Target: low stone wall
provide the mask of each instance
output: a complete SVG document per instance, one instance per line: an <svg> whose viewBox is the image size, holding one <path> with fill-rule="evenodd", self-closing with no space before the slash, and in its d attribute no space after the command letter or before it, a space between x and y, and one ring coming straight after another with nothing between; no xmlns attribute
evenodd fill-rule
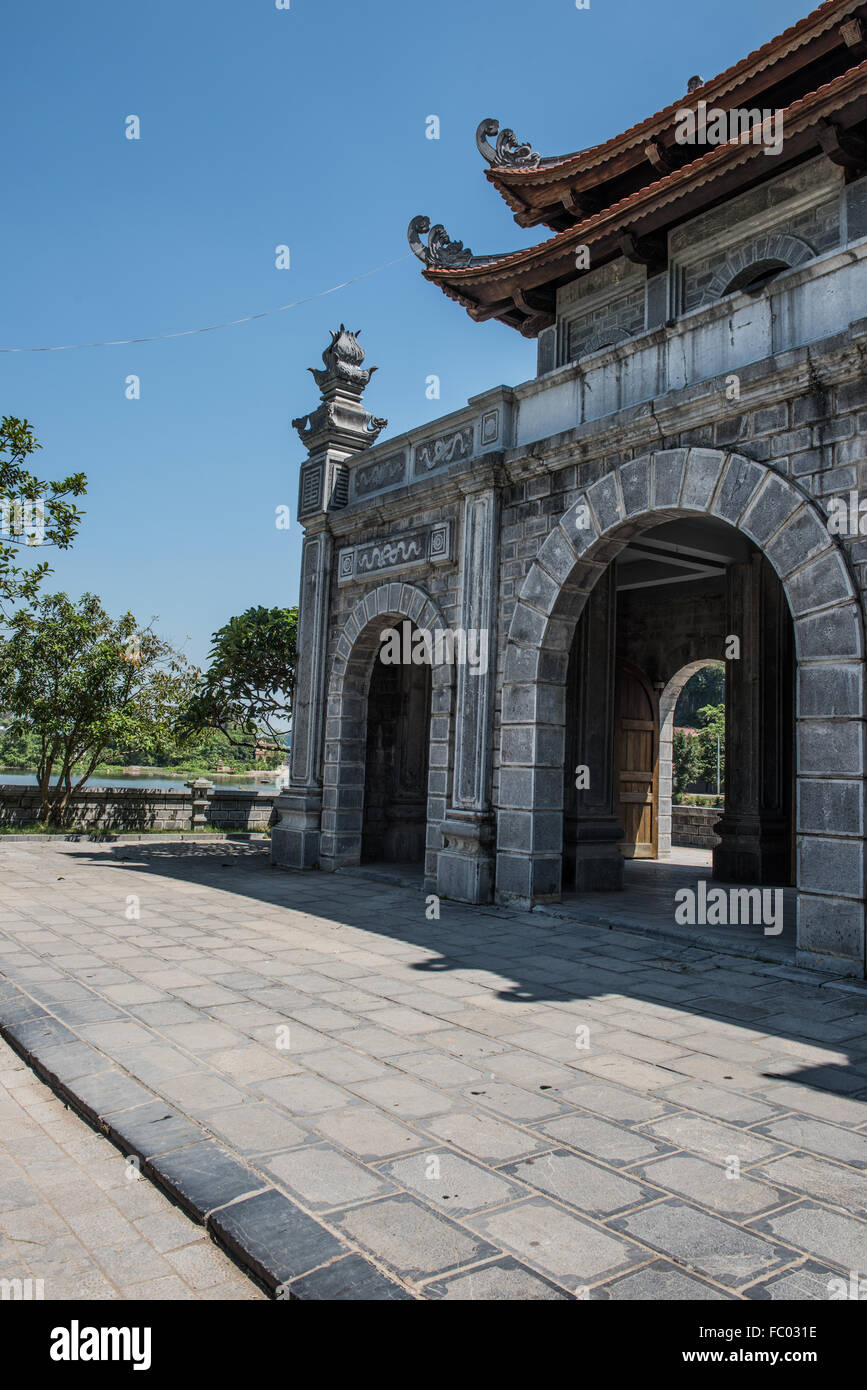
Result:
<svg viewBox="0 0 867 1390"><path fill-rule="evenodd" d="M719 843L719 837L713 832L713 827L723 814L723 808L711 808L673 805L672 810L672 845L709 849L715 848Z"/></svg>
<svg viewBox="0 0 867 1390"><path fill-rule="evenodd" d="M124 786L92 788L73 797L66 820L69 825L102 831L190 831L193 827L193 793L191 789L162 789ZM196 828L208 827L224 831L262 831L268 828L276 792L272 786L264 790L229 789L209 785L196 788ZM35 786L4 785L0 786L0 827L26 827L38 823L40 806L38 790Z"/></svg>

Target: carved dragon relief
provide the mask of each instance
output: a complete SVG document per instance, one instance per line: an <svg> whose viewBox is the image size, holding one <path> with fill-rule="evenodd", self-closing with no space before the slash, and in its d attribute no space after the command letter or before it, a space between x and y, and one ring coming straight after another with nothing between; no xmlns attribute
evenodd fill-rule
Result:
<svg viewBox="0 0 867 1390"><path fill-rule="evenodd" d="M411 250L427 267L444 268L462 268L467 266L475 259L471 250L464 247L462 242L451 240L443 224L436 224L432 228L429 217L421 215L413 218L409 225L407 235ZM421 238L428 233L428 242L426 246Z"/></svg>
<svg viewBox="0 0 867 1390"><path fill-rule="evenodd" d="M435 224L432 228L429 217L423 215L413 218L409 225L407 233L410 249L427 268L440 269L453 269L479 265L501 259L504 253L499 253L476 256L459 241L451 240L443 224ZM426 246L422 239L426 234L428 238Z"/></svg>

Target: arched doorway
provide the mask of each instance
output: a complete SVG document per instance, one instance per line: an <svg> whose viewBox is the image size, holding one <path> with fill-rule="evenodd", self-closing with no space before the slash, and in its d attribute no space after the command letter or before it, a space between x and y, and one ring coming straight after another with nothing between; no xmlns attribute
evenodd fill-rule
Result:
<svg viewBox="0 0 867 1390"><path fill-rule="evenodd" d="M369 682L367 704L367 730L361 854L361 863L388 863L423 866L425 854L427 818L428 743L431 707L430 665L383 662L381 651L375 656ZM407 622L407 636L411 643L413 633Z"/></svg>
<svg viewBox="0 0 867 1390"><path fill-rule="evenodd" d="M862 716L864 705L863 627L856 590L843 549L827 529L823 512L806 491L772 467L723 451L686 448L653 452L614 468L585 490L549 535L525 580L510 625L502 702L503 745L525 774L507 779L498 810L524 813L528 832L521 848L498 849L497 892L499 900L535 903L560 897L563 868L563 779L552 776L551 748L563 747L569 658L578 620L612 562L630 542L660 524L704 514L745 536L778 576L792 622L797 668L797 830L798 952L805 963L846 973L864 972L864 839L860 820L852 821L845 809L863 800ZM517 737L530 724L533 737Z"/></svg>
<svg viewBox="0 0 867 1390"><path fill-rule="evenodd" d="M323 767L323 792L319 863L325 872L359 865L366 858L375 862L417 863L423 858L425 886L435 887L447 788L451 769L453 694L453 667L447 663L381 663L382 633L408 626L411 632L445 630L447 625L427 593L416 585L389 583L369 591L354 605L342 627L330 671ZM395 746L405 737L412 737L412 748Z"/></svg>
<svg viewBox="0 0 867 1390"><path fill-rule="evenodd" d="M698 672L714 665L719 658L709 657L687 663L671 676L659 696L659 788L658 807L659 825L658 858L670 857L672 846L673 745L675 713L681 695L691 680Z"/></svg>

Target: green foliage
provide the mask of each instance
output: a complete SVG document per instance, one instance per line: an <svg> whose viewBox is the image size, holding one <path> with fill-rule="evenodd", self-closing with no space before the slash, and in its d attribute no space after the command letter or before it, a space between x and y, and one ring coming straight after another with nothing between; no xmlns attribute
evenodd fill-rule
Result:
<svg viewBox="0 0 867 1390"><path fill-rule="evenodd" d="M0 534L0 620L7 623L16 604L34 602L41 583L51 570L47 560L28 567L18 564L20 549L47 545L67 550L76 535L82 513L69 498L84 495L87 481L83 472L62 479L43 481L29 470L28 463L31 455L41 448L28 421L5 415L0 421L0 506L5 508L3 525ZM16 518L16 502L20 513ZM33 521L38 516L38 527Z"/></svg>
<svg viewBox="0 0 867 1390"><path fill-rule="evenodd" d="M699 766L699 751L697 747L697 737L677 729L673 734L672 747L673 758L672 775L672 789L675 794L682 794L688 786L697 781L700 775Z"/></svg>
<svg viewBox="0 0 867 1390"><path fill-rule="evenodd" d="M699 776L715 788L717 773L717 752L719 747L720 786L724 786L725 776L725 704L712 705L708 704L699 709L698 715L701 731L696 740L699 746L699 759L700 769Z"/></svg>
<svg viewBox="0 0 867 1390"><path fill-rule="evenodd" d="M677 730L673 736L673 788L679 804L685 804L683 795L688 787L702 780L715 788L717 773L717 738L719 738L720 788L724 788L725 776L725 705L704 705L696 714L701 728L697 735Z"/></svg>
<svg viewBox="0 0 867 1390"><path fill-rule="evenodd" d="M674 722L677 727L698 727L698 712L702 705L719 705L724 703L725 689L725 663L719 662L701 669L693 675L683 688L676 706Z"/></svg>
<svg viewBox="0 0 867 1390"><path fill-rule="evenodd" d="M281 744L291 715L294 692L297 651L297 608L265 608L261 606L248 609L213 634L208 668L179 724L179 732L186 738L207 730L218 730L235 744L240 738L248 743L263 732Z"/></svg>
<svg viewBox="0 0 867 1390"><path fill-rule="evenodd" d="M52 823L62 823L70 797L91 775L108 747L153 748L168 740L191 694L194 674L182 657L149 628L140 630L131 612L113 620L95 595L86 594L75 603L62 593L43 597L30 609L22 609L9 620L9 636L0 647L0 707L12 722L6 739L28 739L36 754L36 774L42 801L42 819Z"/></svg>

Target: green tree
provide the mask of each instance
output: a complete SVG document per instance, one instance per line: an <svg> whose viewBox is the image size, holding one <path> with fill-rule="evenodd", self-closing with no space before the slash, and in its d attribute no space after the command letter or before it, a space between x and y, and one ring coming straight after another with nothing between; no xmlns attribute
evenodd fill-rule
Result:
<svg viewBox="0 0 867 1390"><path fill-rule="evenodd" d="M49 545L62 549L69 548L77 532L82 513L70 498L83 495L86 490L86 476L81 472L62 479L45 481L30 472L29 457L41 448L28 421L5 415L0 421L0 621L7 623L17 604L34 602L41 583L52 570L45 559L29 567L19 564L22 550Z"/></svg>
<svg viewBox="0 0 867 1390"><path fill-rule="evenodd" d="M678 700L675 713L675 724L680 727L696 727L698 722L698 711L702 705L723 703L725 687L725 663L717 662L702 668L691 677L684 687Z"/></svg>
<svg viewBox="0 0 867 1390"><path fill-rule="evenodd" d="M682 730L675 730L672 742L672 788L674 793L679 796L701 776L698 743L698 737Z"/></svg>
<svg viewBox="0 0 867 1390"><path fill-rule="evenodd" d="M717 752L719 747L720 786L724 786L725 770L725 704L708 704L698 710L697 715L701 731L695 740L698 746L699 763L700 767L699 776L715 787L717 775Z"/></svg>
<svg viewBox="0 0 867 1390"><path fill-rule="evenodd" d="M213 634L208 668L179 724L180 730L185 737L208 729L220 731L236 746L250 747L264 734L282 745L292 712L297 654L297 608L266 608L258 605L235 617Z"/></svg>
<svg viewBox="0 0 867 1390"><path fill-rule="evenodd" d="M10 735L34 734L37 744L36 774L41 798L43 821L63 824L72 795L83 786L109 746L144 747L169 736L192 691L195 675L184 660L149 627L141 631L131 613L112 619L96 596L86 593L76 603L61 593L42 597L36 604L15 614L9 622L10 634L0 648L0 707L11 720Z"/></svg>

